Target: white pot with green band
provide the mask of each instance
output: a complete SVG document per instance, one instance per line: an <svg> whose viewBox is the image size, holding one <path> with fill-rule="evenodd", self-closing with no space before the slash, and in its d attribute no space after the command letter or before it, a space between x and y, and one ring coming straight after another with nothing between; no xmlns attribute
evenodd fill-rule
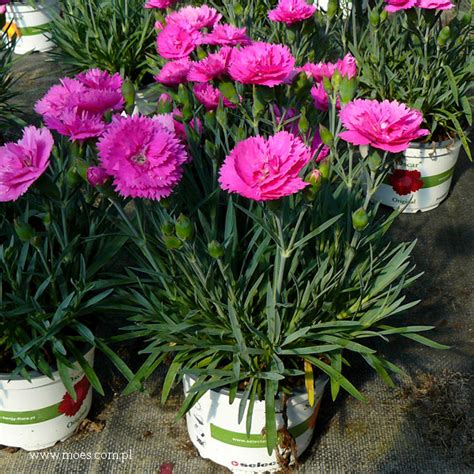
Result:
<svg viewBox="0 0 474 474"><path fill-rule="evenodd" d="M186 416L188 431L191 441L199 452L200 456L228 468L233 472L271 472L278 471L279 467L275 451L270 455L268 454L265 435L263 430L265 425L265 401L255 401L250 434L246 434L246 410L242 422L238 424L238 414L241 395L237 394L236 400L230 405L227 390L206 392L189 411ZM327 377L319 377L315 383L314 405L310 406L306 392L300 392L289 398L287 407L288 425L288 430L296 441L298 457L306 450L311 441L324 388L327 382ZM185 395L194 383L192 377L185 376L183 382ZM282 415L277 413L277 422L279 427L283 426ZM282 404L277 399L276 407Z"/></svg>
<svg viewBox="0 0 474 474"><path fill-rule="evenodd" d="M28 4L14 2L7 5L6 18L6 24L9 26L7 31L10 37L17 36L17 41L15 47L15 53L20 54L24 54L33 51L48 51L55 45L49 40L48 31L53 15L58 8L57 0L46 0L43 2L37 2L37 6L33 7Z"/></svg>
<svg viewBox="0 0 474 474"><path fill-rule="evenodd" d="M427 144L412 143L405 153L405 157L396 163L393 170L380 186L375 195L375 199L383 204L395 208L402 208L404 213L414 213L418 211L428 211L436 208L448 196L450 189L455 166L460 152L461 144L460 140L453 140L443 142Z"/></svg>
<svg viewBox="0 0 474 474"><path fill-rule="evenodd" d="M90 410L92 399L92 389L82 369L76 362L74 370L69 370L77 394L76 401L68 393L57 372L53 373L54 379L38 374L31 374L31 382L21 377L6 374L0 374L0 445L21 448L30 451L47 448L70 437L77 429ZM84 356L88 363L92 366L94 358L94 348Z"/></svg>

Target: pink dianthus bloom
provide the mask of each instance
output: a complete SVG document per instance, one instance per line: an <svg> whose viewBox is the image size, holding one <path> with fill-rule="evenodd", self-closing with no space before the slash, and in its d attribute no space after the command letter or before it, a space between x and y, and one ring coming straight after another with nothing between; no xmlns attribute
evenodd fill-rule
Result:
<svg viewBox="0 0 474 474"><path fill-rule="evenodd" d="M260 42L256 42L235 52L232 59L232 63L229 68L229 73L233 79L244 84L254 84L272 87L283 83L292 75L295 61L288 47L283 45Z"/></svg>
<svg viewBox="0 0 474 474"><path fill-rule="evenodd" d="M278 22L282 22L289 25L308 19L316 12L316 5L310 5L304 0L279 0L277 7L274 9L269 11L268 16L271 21Z"/></svg>
<svg viewBox="0 0 474 474"><path fill-rule="evenodd" d="M329 155L330 151L329 147L323 144L320 135L319 130L317 130L314 136L312 141L311 146L312 153L315 158L316 162L318 163L322 161Z"/></svg>
<svg viewBox="0 0 474 474"><path fill-rule="evenodd" d="M259 201L275 200L296 193L309 185L299 175L311 158L311 152L301 139L283 130L267 140L262 137L252 137L238 143L225 160L220 170L219 182L222 189L239 194L248 198Z"/></svg>
<svg viewBox="0 0 474 474"><path fill-rule="evenodd" d="M192 62L187 58L185 58L180 60L168 62L162 68L160 72L155 78L156 81L168 86L176 85L187 82L187 76L190 69Z"/></svg>
<svg viewBox="0 0 474 474"><path fill-rule="evenodd" d="M159 54L164 58L173 60L186 58L192 53L200 42L202 37L201 34L188 24L186 23L181 23L177 24L173 23L167 25L164 29L159 32L157 39L157 49Z"/></svg>
<svg viewBox="0 0 474 474"><path fill-rule="evenodd" d="M329 99L328 95L323 86L322 81L311 88L311 95L313 99L315 108L322 111L328 111L329 107ZM340 110L340 100L338 97L336 100L336 108Z"/></svg>
<svg viewBox="0 0 474 474"><path fill-rule="evenodd" d="M57 131L60 134L68 137L73 141L82 141L100 136L104 130L106 126L101 115L90 113L86 111L79 111L77 107L72 107L63 111L60 116L44 116L44 120L45 124L49 129Z"/></svg>
<svg viewBox="0 0 474 474"><path fill-rule="evenodd" d="M145 5L144 7L150 9L154 8L161 9L165 9L174 5L177 1L178 0L148 0Z"/></svg>
<svg viewBox="0 0 474 474"><path fill-rule="evenodd" d="M416 7L424 9L446 10L450 9L454 7L450 0L417 0L416 5Z"/></svg>
<svg viewBox="0 0 474 474"><path fill-rule="evenodd" d="M396 153L404 151L408 148L410 142L429 134L429 130L420 128L423 121L423 116L418 110L410 109L404 104L394 101L386 100L382 102L375 100L356 99L345 106L339 114L341 121L346 130L339 134L341 138L354 145L369 145L389 152Z"/></svg>
<svg viewBox="0 0 474 474"><path fill-rule="evenodd" d="M107 71L103 71L97 68L94 68L82 73L81 73L76 76L76 79L87 87L92 89L105 90L111 90L116 92L121 93L121 90L123 82L119 72L112 75Z"/></svg>
<svg viewBox="0 0 474 474"><path fill-rule="evenodd" d="M99 157L102 166L108 175L112 176L114 186L121 195L127 197L138 197L159 200L170 195L181 179L183 171L182 166L188 159L185 149L174 133L167 129L157 121L148 117L135 115L130 117L115 116L104 134L98 143Z"/></svg>
<svg viewBox="0 0 474 474"><path fill-rule="evenodd" d="M392 13L400 10L404 10L409 9L415 6L416 6L417 0L385 0L387 4L385 8L386 11Z"/></svg>
<svg viewBox="0 0 474 474"><path fill-rule="evenodd" d="M212 32L204 36L202 42L205 44L227 46L248 45L252 43L246 32L246 28L240 28L227 24L216 24Z"/></svg>
<svg viewBox="0 0 474 474"><path fill-rule="evenodd" d="M87 180L90 185L94 187L101 186L105 184L109 177L105 171L102 167L92 166L87 169L87 175L86 173Z"/></svg>
<svg viewBox="0 0 474 474"><path fill-rule="evenodd" d="M227 74L230 60L232 55L233 49L229 47L224 47L217 52L209 54L207 57L197 62L191 63L188 75L187 76L188 81L195 82L208 82L216 78Z"/></svg>
<svg viewBox="0 0 474 474"><path fill-rule="evenodd" d="M170 13L166 18L167 25L185 23L197 30L204 28L210 28L220 21L222 16L217 10L206 5L203 5L199 7L187 6L175 12Z"/></svg>
<svg viewBox="0 0 474 474"><path fill-rule="evenodd" d="M207 83L200 83L193 86L193 91L198 101L202 103L205 107L207 111L214 110L218 108L221 99L225 107L236 107L231 102L222 95L218 89Z"/></svg>
<svg viewBox="0 0 474 474"><path fill-rule="evenodd" d="M321 82L324 77L331 78L337 68L343 77L354 78L357 74L357 66L355 58L349 53L341 59L334 63L329 62L325 63L320 62L316 64L312 63L308 63L298 69L298 72L305 72L308 77L312 77L315 82Z"/></svg>
<svg viewBox="0 0 474 474"><path fill-rule="evenodd" d="M48 166L50 156L54 143L53 137L48 129L39 129L33 126L28 126L23 131L23 137L16 143L8 143L0 147L0 202L14 201L24 194L35 181L44 173Z"/></svg>

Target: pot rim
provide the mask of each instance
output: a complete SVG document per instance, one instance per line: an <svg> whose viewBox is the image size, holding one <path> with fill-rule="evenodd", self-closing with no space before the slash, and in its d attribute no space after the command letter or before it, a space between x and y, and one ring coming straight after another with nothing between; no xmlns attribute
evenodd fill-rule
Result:
<svg viewBox="0 0 474 474"><path fill-rule="evenodd" d="M16 375L14 376L10 373L6 373L0 372L0 382L5 382L9 383L16 382L23 382L25 381L29 383L33 381L39 383L48 381L51 382L55 382L60 379L58 370L52 371L53 379L37 371L29 371L28 373L30 376L30 380L27 379L20 375ZM89 355L93 356L95 352L95 346L87 346L82 352L86 360ZM77 360L70 360L74 363Z"/></svg>
<svg viewBox="0 0 474 474"><path fill-rule="evenodd" d="M12 2L6 5L7 9L7 13L13 14L18 13L31 13L40 12L45 9L49 9L54 6L58 4L57 0L44 0L34 7L28 4L16 2Z"/></svg>
<svg viewBox="0 0 474 474"><path fill-rule="evenodd" d="M433 150L437 148L449 148L456 147L461 145L461 141L458 137L442 141L435 142L437 141L425 142L427 143L421 142L410 142L408 148L422 149Z"/></svg>

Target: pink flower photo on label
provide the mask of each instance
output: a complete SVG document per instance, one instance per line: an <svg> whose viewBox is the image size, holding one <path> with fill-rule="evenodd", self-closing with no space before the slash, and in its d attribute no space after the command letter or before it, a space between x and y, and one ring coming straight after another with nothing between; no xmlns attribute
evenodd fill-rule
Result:
<svg viewBox="0 0 474 474"><path fill-rule="evenodd" d="M268 16L271 21L278 22L282 22L289 25L305 20L313 16L316 10L316 5L310 5L304 0L279 0L277 7L274 9L269 11Z"/></svg>

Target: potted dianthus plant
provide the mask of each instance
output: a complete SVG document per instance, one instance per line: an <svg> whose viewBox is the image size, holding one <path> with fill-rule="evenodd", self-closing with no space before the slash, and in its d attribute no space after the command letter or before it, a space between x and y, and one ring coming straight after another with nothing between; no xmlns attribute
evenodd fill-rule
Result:
<svg viewBox="0 0 474 474"><path fill-rule="evenodd" d="M36 51L42 52L50 50L54 45L50 40L48 32L55 12L59 11L59 4L57 0L42 0L38 1L30 0L17 1L5 0L0 0L0 5L6 6L6 31L11 38L16 37L15 50L15 54L25 54L29 52Z"/></svg>
<svg viewBox="0 0 474 474"><path fill-rule="evenodd" d="M462 10L460 1L454 4L449 0L387 0L368 12L368 21L362 23L358 35L358 42L350 46L359 66L360 95L380 100L397 100L423 112L425 135L412 143L394 163L393 170L376 195L376 199L385 204L408 212L427 211L435 208L449 195L454 168L462 146L470 159L468 132L472 122L472 113L470 103L472 96L472 33L471 10Z"/></svg>
<svg viewBox="0 0 474 474"><path fill-rule="evenodd" d="M160 76L150 114L115 115L97 144L99 165L120 197L109 195L123 221L123 233L129 233L137 287L119 290L122 304L110 303L114 309L132 315L123 338L142 338L147 359L129 383L126 393L138 388L162 364L168 365L160 397L165 403L175 382L183 382L185 398L178 415L186 417L190 438L202 456L239 473L271 471L294 465L311 440L324 387L328 384L334 399L342 389L361 400L365 397L350 380L349 360L358 355L389 384L399 369L372 345L371 340L389 341L396 334L435 347L443 347L419 334L431 327L398 324L393 317L417 304L405 300L404 289L416 280L410 256L414 243L393 244L383 238L397 214L379 216L372 198L387 173L393 144L406 146L423 133L420 113L400 104L354 99L357 87L355 58L346 55L335 62L306 63L298 43L287 45L252 40L245 31L223 21L218 11L208 5L197 7L188 6L167 14L157 36L158 53L167 61ZM304 2L281 2L269 12L269 30L291 22L294 32L312 18L315 8ZM352 134L364 134L367 127L380 132L362 156L350 142ZM366 111L368 123L352 123L343 113ZM386 121L391 124L390 133L383 133ZM293 38L305 43L304 33Z"/></svg>
<svg viewBox="0 0 474 474"><path fill-rule="evenodd" d="M46 128L26 127L20 140L0 147L0 393L0 444L32 450L45 448L73 434L90 409L93 389L103 395L102 385L93 368L95 348L104 352L125 373L125 366L105 342L93 334L99 317L108 316L101 307L102 302L111 296L117 283L110 275L111 267L126 241L126 237L110 234L111 204L99 194L100 176L86 164L88 141L100 132L100 99L108 96L102 112L122 105L121 80L115 89L97 81L98 71L93 71L54 87L37 105L37 110L45 114L45 123L69 137L58 136L55 144L52 132ZM106 73L99 76L103 79L109 77Z"/></svg>

